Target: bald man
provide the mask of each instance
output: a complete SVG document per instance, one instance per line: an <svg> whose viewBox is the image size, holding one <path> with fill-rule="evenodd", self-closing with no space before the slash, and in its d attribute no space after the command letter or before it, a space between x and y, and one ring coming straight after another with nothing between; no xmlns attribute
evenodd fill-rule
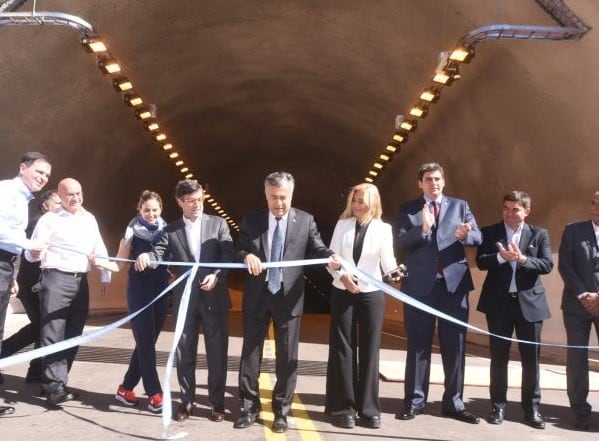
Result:
<svg viewBox="0 0 599 441"><path fill-rule="evenodd" d="M45 244L41 252L26 250L25 255L29 261L41 261L40 295L41 313L40 343L44 347L82 334L89 308L89 291L87 274L93 264L102 270L102 293L104 294L110 281L110 271L119 271L116 263L93 256L108 256L107 249L100 234L97 222L94 216L82 207L83 195L81 184L73 178L67 178L60 181L57 188L61 203L60 208L42 215L32 234L32 241ZM78 348L73 348L44 356L42 364L42 388L50 405L56 406L66 401L76 399L78 394L67 389L67 378Z"/></svg>

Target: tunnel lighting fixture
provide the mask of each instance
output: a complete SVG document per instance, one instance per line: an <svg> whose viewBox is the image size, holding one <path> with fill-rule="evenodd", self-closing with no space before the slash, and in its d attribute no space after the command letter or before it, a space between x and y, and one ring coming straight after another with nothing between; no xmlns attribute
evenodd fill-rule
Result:
<svg viewBox="0 0 599 441"><path fill-rule="evenodd" d="M225 212L223 211L225 210L221 209L217 211L218 214L222 214Z"/></svg>
<svg viewBox="0 0 599 441"><path fill-rule="evenodd" d="M390 143L386 146L385 150L391 153L396 153L399 148L400 147L393 144L395 143Z"/></svg>
<svg viewBox="0 0 599 441"><path fill-rule="evenodd" d="M377 162L376 161L373 165L374 168L379 169L379 170L383 168L383 165Z"/></svg>
<svg viewBox="0 0 599 441"><path fill-rule="evenodd" d="M374 180L370 177L366 177L365 180L367 182L372 183L373 181Z"/></svg>
<svg viewBox="0 0 599 441"><path fill-rule="evenodd" d="M427 102L434 103L438 101L440 97L440 92L438 89L434 88L427 88L421 93L420 98L422 100Z"/></svg>
<svg viewBox="0 0 599 441"><path fill-rule="evenodd" d="M181 173L185 173L189 171L189 168L187 167L182 167L180 170Z"/></svg>
<svg viewBox="0 0 599 441"><path fill-rule="evenodd" d="M173 145L171 143L167 143L162 146L162 147L164 151L167 151L173 148ZM181 164L174 163L178 166L182 164L183 164L183 161L178 161L176 162L181 162Z"/></svg>
<svg viewBox="0 0 599 441"><path fill-rule="evenodd" d="M370 170L369 173L370 176L376 177L378 174L379 173L373 170Z"/></svg>
<svg viewBox="0 0 599 441"><path fill-rule="evenodd" d="M408 138L407 134L401 132L397 132L393 137L392 139L397 142L399 143L407 141L407 137Z"/></svg>
<svg viewBox="0 0 599 441"><path fill-rule="evenodd" d="M121 68L117 61L111 58L105 57L98 57L98 66L103 73L109 74L113 74L121 71Z"/></svg>
<svg viewBox="0 0 599 441"><path fill-rule="evenodd" d="M449 57L450 60L465 63L469 63L474 56L474 50L471 48L462 47L458 47L454 49Z"/></svg>
<svg viewBox="0 0 599 441"><path fill-rule="evenodd" d="M144 127L150 132L155 131L159 129L159 124L154 120L150 121L148 121L144 123Z"/></svg>
<svg viewBox="0 0 599 441"><path fill-rule="evenodd" d="M119 92L124 92L133 88L133 86L131 82L128 78L124 77L119 77L121 78L117 78L113 79L113 87Z"/></svg>
<svg viewBox="0 0 599 441"><path fill-rule="evenodd" d="M417 121L413 120L408 120L404 121L399 125L399 129L400 128L407 131L414 131L417 127Z"/></svg>
<svg viewBox="0 0 599 441"><path fill-rule="evenodd" d="M389 156L385 154L381 154L379 157L380 160L387 162L391 159L390 156Z"/></svg>
<svg viewBox="0 0 599 441"><path fill-rule="evenodd" d="M162 141L166 140L167 137L166 134L162 133L160 133L156 135L155 138L157 141Z"/></svg>
<svg viewBox="0 0 599 441"><path fill-rule="evenodd" d="M208 195L206 195L207 199L208 197L207 202L210 203L214 202L214 199Z"/></svg>
<svg viewBox="0 0 599 441"><path fill-rule="evenodd" d="M179 160L175 162L175 166L179 167L180 166L184 164L184 161L180 160ZM172 148L172 144L166 144L170 146L171 146L170 148ZM164 146L163 147L164 149Z"/></svg>
<svg viewBox="0 0 599 441"><path fill-rule="evenodd" d="M452 77L446 72L443 69L442 71L436 72L432 80L433 81L437 83L449 86L453 81Z"/></svg>
<svg viewBox="0 0 599 441"><path fill-rule="evenodd" d="M410 109L409 114L415 117L420 118L425 118L427 115L427 109L421 106L415 106Z"/></svg>
<svg viewBox="0 0 599 441"><path fill-rule="evenodd" d="M81 40L81 42L86 51L90 53L96 53L108 51L106 46L99 37L92 37L84 36Z"/></svg>
<svg viewBox="0 0 599 441"><path fill-rule="evenodd" d="M178 157L180 155L176 152L173 152L169 154L169 158L174 159Z"/></svg>
<svg viewBox="0 0 599 441"><path fill-rule="evenodd" d="M194 174L193 176L193 173L189 173L186 175L185 176L186 179L190 179L193 178Z"/></svg>
<svg viewBox="0 0 599 441"><path fill-rule="evenodd" d="M123 99L126 101L129 106L135 107L140 105L144 103L141 97L136 93L125 93L127 94L123 95Z"/></svg>
<svg viewBox="0 0 599 441"><path fill-rule="evenodd" d="M136 110L135 114L138 119L145 120L153 117L152 112L149 107L143 107L137 110Z"/></svg>

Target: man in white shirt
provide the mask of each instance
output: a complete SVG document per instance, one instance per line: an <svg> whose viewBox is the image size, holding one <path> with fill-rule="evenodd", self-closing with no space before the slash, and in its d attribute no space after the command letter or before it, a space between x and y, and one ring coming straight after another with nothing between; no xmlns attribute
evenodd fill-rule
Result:
<svg viewBox="0 0 599 441"><path fill-rule="evenodd" d="M108 252L100 234L97 222L94 216L82 207L83 195L80 183L71 177L61 180L57 188L61 203L61 207L42 216L32 234L32 241L46 244L42 251L29 250L25 252L26 258L31 261L41 260L42 275L40 280L41 326L40 342L42 347L81 335L89 309L89 289L86 275L92 265L102 269L102 293L105 294L110 280L110 271L118 271L117 264L94 256L107 256ZM42 387L49 404L56 405L76 398L77 394L68 390L66 386L69 372L75 357L78 347L44 356L42 366Z"/></svg>
<svg viewBox="0 0 599 441"><path fill-rule="evenodd" d="M0 181L0 343L3 337L5 320L10 296L18 293L18 286L14 278L14 264L23 249L35 247L34 242L26 238L25 232L28 222L28 204L33 198L32 193L39 191L47 184L51 171L51 166L46 156L38 152L29 152L24 155L20 163L18 176L13 179ZM14 413L14 406L0 406L0 416Z"/></svg>

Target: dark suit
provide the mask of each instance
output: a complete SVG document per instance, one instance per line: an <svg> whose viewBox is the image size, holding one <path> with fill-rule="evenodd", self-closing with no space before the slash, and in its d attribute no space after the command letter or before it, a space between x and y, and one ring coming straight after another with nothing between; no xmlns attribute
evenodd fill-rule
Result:
<svg viewBox="0 0 599 441"><path fill-rule="evenodd" d="M422 197L406 203L400 208L398 227L398 246L403 254L409 273L402 283L402 291L422 302L467 323L469 310L468 293L474 288L463 246L478 246L482 239L474 217L466 201L443 196L440 209L438 227L434 227L428 236L422 234L422 208L426 200ZM432 340L436 322L436 317L404 304L404 317L407 335L407 353L405 377L405 407L421 410L425 407L428 394ZM462 398L464 379L466 328L439 319L438 328L445 379L445 388L442 404L444 412L459 412L465 410ZM463 243L454 238L456 229L460 223L470 223L472 228Z"/></svg>
<svg viewBox="0 0 599 441"><path fill-rule="evenodd" d="M272 394L273 410L276 416L287 416L290 409L297 378L298 351L300 320L304 303L304 267L296 266L282 269L282 289L274 295L267 290L265 282L267 271L263 271L257 276L249 275L246 282L242 303L243 311L243 344L239 376L239 393L242 400L244 410L259 411L260 407L258 380L262 355L263 345L271 318L275 326L276 371L277 380ZM295 260L309 258L324 258L333 254L322 241L313 216L299 209L291 208L288 213L285 240L283 251L283 260ZM238 258L243 261L248 254L254 254L264 262L268 261L266 250L268 249L268 209L244 217L238 242Z"/></svg>
<svg viewBox="0 0 599 441"><path fill-rule="evenodd" d="M231 304L226 277L226 271L212 268L200 267L193 282L189 306L182 335L177 347L177 371L182 397L182 403L187 406L194 404L196 384L195 377L198 340L200 327L203 331L208 365L208 389L210 405L219 410L224 410L224 398L227 369L228 335L228 314ZM225 262L232 262L234 257L234 249L229 229L223 218L202 213L201 220L201 240L199 261L204 263ZM195 262L188 240L184 220L180 219L167 226L162 237L155 245L152 252L154 260L168 260L190 262ZM218 274L218 282L211 291L200 290L199 283L210 273ZM176 288L175 307L177 311L181 299L183 284ZM179 276L189 268L182 266L172 266L171 270Z"/></svg>
<svg viewBox="0 0 599 441"><path fill-rule="evenodd" d="M511 263L506 261L499 263L497 242L501 242L504 247L508 247L505 222L502 222L482 228L483 242L477 251L477 265L479 269L487 271L477 309L486 314L488 328L491 333L511 338L514 330L518 339L537 342L541 340L542 321L551 317L540 275L549 273L553 267L551 246L547 230L524 223L521 232L519 247L526 260L523 265L517 263L515 275L516 290L510 293L513 270ZM539 383L539 366L540 346L530 344L519 344L522 368L521 391L521 403L525 413L529 415L538 410L541 394ZM496 407L504 408L507 402L508 374L508 366L511 342L506 340L490 337L491 364L490 369L490 394L492 403Z"/></svg>
<svg viewBox="0 0 599 441"><path fill-rule="evenodd" d="M563 233L560 245L558 269L565 285L561 305L567 337L567 345L585 346L589 344L590 331L593 324L599 338L599 316L593 316L586 311L577 297L584 292L599 292L599 249L591 220L567 225ZM591 407L587 400L589 389L589 372L588 349L568 349L567 356L567 388L570 405L577 414L590 415Z"/></svg>

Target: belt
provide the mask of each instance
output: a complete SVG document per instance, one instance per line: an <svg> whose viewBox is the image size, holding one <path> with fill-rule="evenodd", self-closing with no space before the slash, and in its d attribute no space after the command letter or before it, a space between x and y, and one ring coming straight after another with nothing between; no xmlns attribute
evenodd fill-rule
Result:
<svg viewBox="0 0 599 441"><path fill-rule="evenodd" d="M13 264L17 259L18 255L14 253L9 252L3 249L0 249L0 261L1 261Z"/></svg>
<svg viewBox="0 0 599 441"><path fill-rule="evenodd" d="M65 271L55 268L45 268L41 270L43 271L42 272L46 274L53 273L58 273L64 275L65 275L76 278L80 278L86 276L87 272L71 272Z"/></svg>
<svg viewBox="0 0 599 441"><path fill-rule="evenodd" d="M510 298L518 298L518 293L516 292L510 292L508 293Z"/></svg>

